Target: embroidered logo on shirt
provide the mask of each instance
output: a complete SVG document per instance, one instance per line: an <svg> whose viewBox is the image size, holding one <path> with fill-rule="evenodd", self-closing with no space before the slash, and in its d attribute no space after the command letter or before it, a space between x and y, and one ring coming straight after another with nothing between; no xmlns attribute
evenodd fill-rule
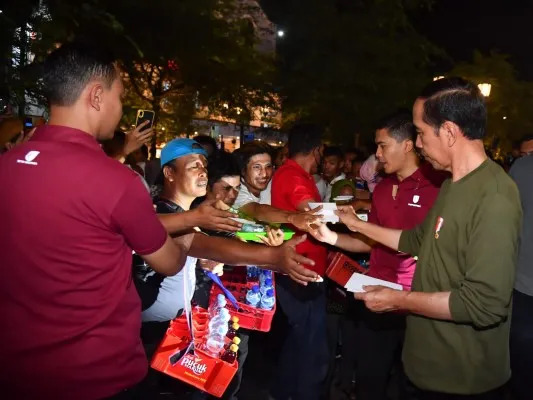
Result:
<svg viewBox="0 0 533 400"><path fill-rule="evenodd" d="M419 204L418 203L420 199L420 196L418 195L414 195L412 201L412 203L408 203L408 205L412 207L416 207L421 208L421 205Z"/></svg>
<svg viewBox="0 0 533 400"><path fill-rule="evenodd" d="M20 163L30 165L38 165L37 162L34 162L35 158L41 153L38 151L30 151L25 155L24 160L17 159L17 163Z"/></svg>
<svg viewBox="0 0 533 400"><path fill-rule="evenodd" d="M435 239L439 239L439 234L441 229L443 225L444 220L442 217L438 217L437 220L435 227L435 236L434 234Z"/></svg>

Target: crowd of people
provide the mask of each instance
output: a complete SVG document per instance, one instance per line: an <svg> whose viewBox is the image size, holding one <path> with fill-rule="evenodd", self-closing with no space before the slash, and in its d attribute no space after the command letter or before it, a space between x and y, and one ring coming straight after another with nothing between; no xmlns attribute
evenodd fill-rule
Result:
<svg viewBox="0 0 533 400"><path fill-rule="evenodd" d="M258 141L245 143L232 154L219 149L214 139L203 136L173 139L162 148L160 159L148 160L147 144L155 133L145 122L128 133L115 131L122 115L123 82L113 59L89 46L70 42L50 53L44 65L43 82L50 108L49 122L0 156L1 220L0 248L4 255L0 285L0 317L5 325L0 334L0 392L5 399L75 399L84 400L153 398L164 384L186 399L208 398L206 394L147 369L150 360L172 320L192 303L207 309L212 282L205 272L219 273L253 264L275 271L278 309L288 321L269 396L275 400L329 400L331 385L336 385L348 400L385 400L392 373L399 399L505 399L510 384L515 400L529 399L530 364L533 360L533 323L528 312L533 302L532 228L533 204L533 136L525 137L509 173L489 158L482 143L486 135L487 109L477 85L460 78L446 78L430 83L414 102L412 113L394 112L375 124L375 153L324 145L324 129L302 121L291 128L287 145L277 149ZM326 277L328 253L340 251L368 266L368 276L399 284L403 291L372 285L353 295ZM263 222L290 226L297 235L284 243L281 230L269 226L262 244L245 243L234 236L243 225L233 218L239 215ZM243 399L239 394L251 333L241 328L237 373L222 398ZM336 208L341 224L325 224L311 203L335 202L339 196L349 200ZM368 210L368 222L357 217L359 210ZM336 360L340 354L339 374L335 374Z"/></svg>

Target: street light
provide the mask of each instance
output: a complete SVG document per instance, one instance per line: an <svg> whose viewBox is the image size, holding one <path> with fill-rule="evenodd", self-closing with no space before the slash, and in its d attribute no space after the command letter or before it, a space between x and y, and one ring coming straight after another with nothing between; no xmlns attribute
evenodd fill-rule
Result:
<svg viewBox="0 0 533 400"><path fill-rule="evenodd" d="M482 83L478 85L478 87L484 97L489 97L491 92L491 84L487 83Z"/></svg>
<svg viewBox="0 0 533 400"><path fill-rule="evenodd" d="M277 35L280 39L281 38L284 37L285 33L283 30L278 30Z"/></svg>
<svg viewBox="0 0 533 400"><path fill-rule="evenodd" d="M445 78L444 76L436 76L438 77L434 77L433 80L434 81L435 81Z"/></svg>

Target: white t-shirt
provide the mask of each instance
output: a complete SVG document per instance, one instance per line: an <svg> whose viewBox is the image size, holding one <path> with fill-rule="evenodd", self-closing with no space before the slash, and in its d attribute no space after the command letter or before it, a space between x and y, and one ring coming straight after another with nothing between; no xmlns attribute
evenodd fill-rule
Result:
<svg viewBox="0 0 533 400"><path fill-rule="evenodd" d="M322 201L324 201L326 194L326 182L322 179L320 175L315 174L313 177L314 179Z"/></svg>
<svg viewBox="0 0 533 400"><path fill-rule="evenodd" d="M328 183L327 182L323 180L325 184L325 191L324 196L322 196L323 203L324 202L329 202L331 201L331 197L332 187L336 182L346 179L345 173L341 173L341 174Z"/></svg>
<svg viewBox="0 0 533 400"><path fill-rule="evenodd" d="M187 257L185 265L181 271L176 275L164 278L161 284L157 298L153 305L151 306L142 313L142 322L162 322L169 321L175 318L178 312L185 307L185 303L190 304L192 300L196 284L196 276L195 271L197 259L193 257Z"/></svg>

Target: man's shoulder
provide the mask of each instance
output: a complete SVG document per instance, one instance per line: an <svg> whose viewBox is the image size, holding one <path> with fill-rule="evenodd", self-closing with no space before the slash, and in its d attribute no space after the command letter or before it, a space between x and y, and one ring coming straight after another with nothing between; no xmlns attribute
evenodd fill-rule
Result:
<svg viewBox="0 0 533 400"><path fill-rule="evenodd" d="M516 160L513 164L509 172L509 174L515 181L519 180L524 177L529 177L528 182L533 184L533 180L531 180L531 176L533 176L533 154L528 156L522 157Z"/></svg>

